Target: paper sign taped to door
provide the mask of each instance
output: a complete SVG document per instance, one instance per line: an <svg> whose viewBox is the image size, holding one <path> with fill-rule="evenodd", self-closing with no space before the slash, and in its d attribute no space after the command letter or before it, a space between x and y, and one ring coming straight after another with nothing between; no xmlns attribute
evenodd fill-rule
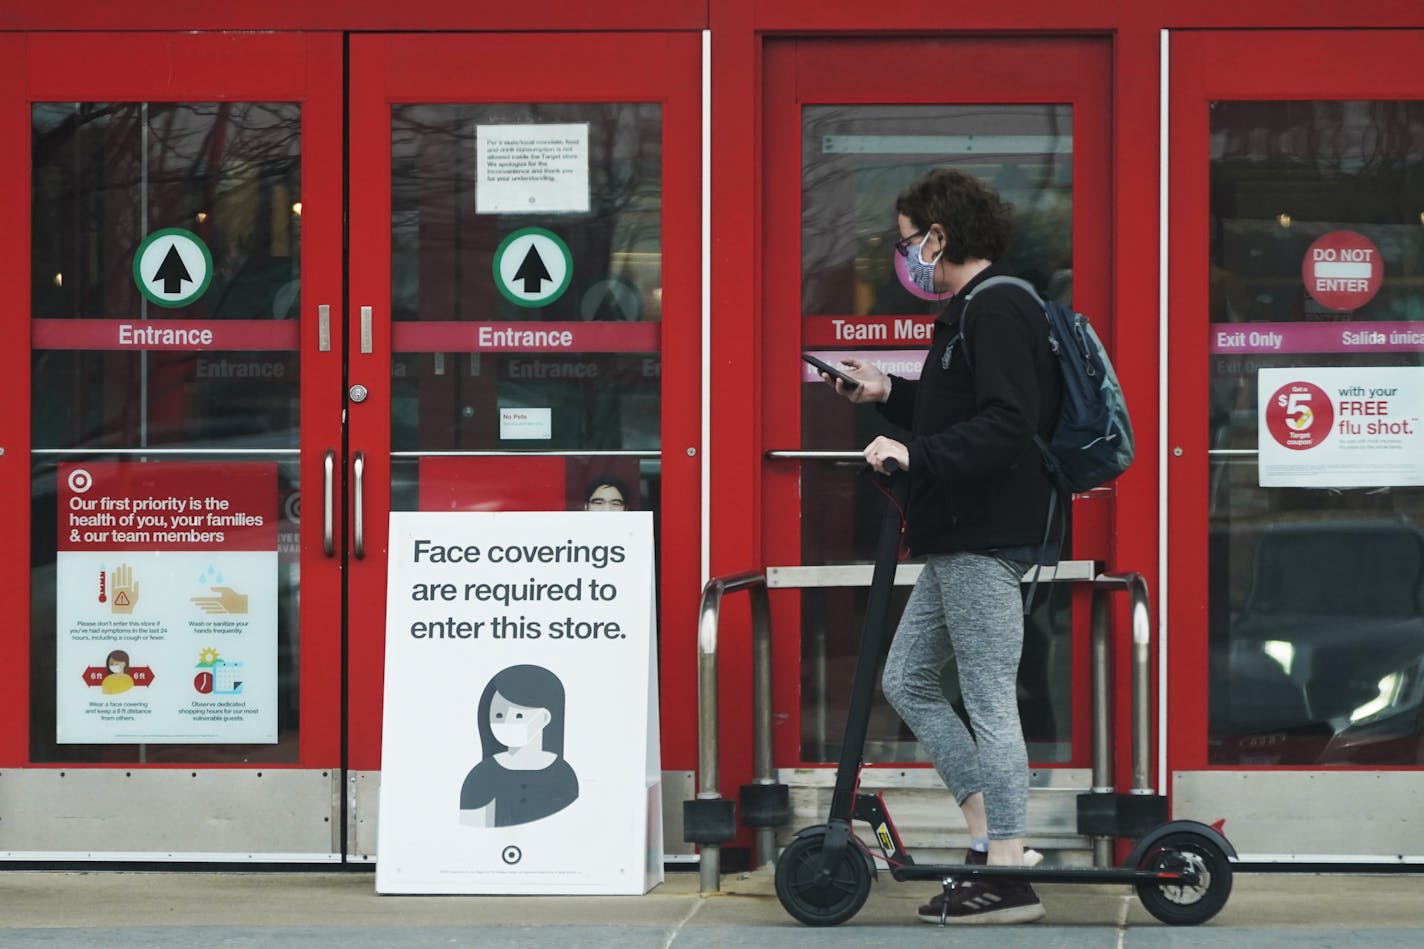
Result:
<svg viewBox="0 0 1424 949"><path fill-rule="evenodd" d="M587 213L590 208L589 181L589 123L560 124L477 125L476 214Z"/></svg>
<svg viewBox="0 0 1424 949"><path fill-rule="evenodd" d="M1258 369L1258 442L1259 484L1263 487L1306 487L1321 488L1418 486L1424 482L1424 367L1361 366L1272 368Z"/></svg>

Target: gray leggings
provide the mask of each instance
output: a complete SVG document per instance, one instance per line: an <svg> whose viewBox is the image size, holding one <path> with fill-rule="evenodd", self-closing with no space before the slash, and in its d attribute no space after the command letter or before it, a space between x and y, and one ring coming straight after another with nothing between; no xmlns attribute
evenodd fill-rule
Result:
<svg viewBox="0 0 1424 949"><path fill-rule="evenodd" d="M1010 561L983 554L958 553L929 557L911 593L888 655L882 681L884 694L926 750L942 780L960 803L976 792L983 791L990 839L1005 839L1025 836L1029 765L1017 705L1017 672L1023 645L1023 604L1020 583L1025 568ZM960 688L974 733L973 738L945 698L941 686L941 670L953 656L957 658Z"/></svg>

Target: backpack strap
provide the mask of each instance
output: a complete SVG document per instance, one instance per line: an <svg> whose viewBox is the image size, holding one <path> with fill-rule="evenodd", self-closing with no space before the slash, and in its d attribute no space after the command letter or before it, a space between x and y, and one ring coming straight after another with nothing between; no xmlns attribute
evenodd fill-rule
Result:
<svg viewBox="0 0 1424 949"><path fill-rule="evenodd" d="M1063 551L1062 543L1067 539L1067 514L1068 506L1071 502L1071 495L1064 498L1060 506L1059 501L1060 492L1056 489L1051 493L1038 562L1034 565L1033 577L1024 600L1024 616L1030 613L1039 581L1044 560L1050 540L1051 528L1056 508L1060 527L1059 554L1061 558Z"/></svg>
<svg viewBox="0 0 1424 949"><path fill-rule="evenodd" d="M995 286L1014 286L1029 294L1042 310L1046 305L1032 284L1020 278L1007 275L997 275L988 278L973 289L964 299L965 308L961 313L958 332L955 338L950 342L943 368L947 368L948 354L952 352L953 346L957 343L962 345L967 365L973 370L969 352L966 330L970 303L981 292Z"/></svg>
<svg viewBox="0 0 1424 949"><path fill-rule="evenodd" d="M966 304L981 292L994 286L1007 285L1015 286L1030 294L1041 306L1043 302L1040 296L1032 284L1020 278L1007 275L996 275L986 279L965 297Z"/></svg>

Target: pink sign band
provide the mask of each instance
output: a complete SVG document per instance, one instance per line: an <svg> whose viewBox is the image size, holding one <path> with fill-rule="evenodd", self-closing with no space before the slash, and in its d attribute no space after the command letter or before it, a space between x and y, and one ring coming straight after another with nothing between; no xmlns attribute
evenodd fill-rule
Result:
<svg viewBox="0 0 1424 949"><path fill-rule="evenodd" d="M846 368L841 365L842 358L849 357L861 362L878 366L882 371L907 379L918 379L926 357L926 350L875 350L865 351L843 350L807 350L810 354L837 368ZM803 382L823 382L817 369L801 361Z"/></svg>
<svg viewBox="0 0 1424 949"><path fill-rule="evenodd" d="M618 352L656 353L660 346L660 322L531 322L403 321L392 325L392 346L396 352L567 352L571 353Z"/></svg>
<svg viewBox="0 0 1424 949"><path fill-rule="evenodd" d="M300 328L294 320L212 320L36 319L31 322L32 347L42 350L296 351L300 343ZM398 321L391 328L393 349L398 352L478 352L657 353L660 347L661 327L659 322L481 322L455 321Z"/></svg>
<svg viewBox="0 0 1424 949"><path fill-rule="evenodd" d="M199 320L89 319L36 319L31 322L32 347L39 350L260 351L295 351L299 345L299 326L294 320Z"/></svg>
<svg viewBox="0 0 1424 949"><path fill-rule="evenodd" d="M1210 326L1210 350L1213 355L1234 354L1343 353L1424 352L1424 324L1408 322L1377 322L1259 323L1215 323Z"/></svg>

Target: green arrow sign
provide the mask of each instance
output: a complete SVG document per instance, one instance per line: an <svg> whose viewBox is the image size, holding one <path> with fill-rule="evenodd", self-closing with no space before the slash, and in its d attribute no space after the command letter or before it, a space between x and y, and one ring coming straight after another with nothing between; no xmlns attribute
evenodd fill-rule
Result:
<svg viewBox="0 0 1424 949"><path fill-rule="evenodd" d="M493 259L493 274L496 285L504 296L517 305L525 307L542 307L554 302L568 289L572 275L572 259L569 249L562 239L552 232L540 227L526 227L509 234L498 246Z"/></svg>
<svg viewBox="0 0 1424 949"><path fill-rule="evenodd" d="M133 276L138 289L149 300L159 306L173 308L184 306L201 297L211 283L214 268L211 254L205 244L196 234L182 228L164 228L149 234L140 245L133 258Z"/></svg>

